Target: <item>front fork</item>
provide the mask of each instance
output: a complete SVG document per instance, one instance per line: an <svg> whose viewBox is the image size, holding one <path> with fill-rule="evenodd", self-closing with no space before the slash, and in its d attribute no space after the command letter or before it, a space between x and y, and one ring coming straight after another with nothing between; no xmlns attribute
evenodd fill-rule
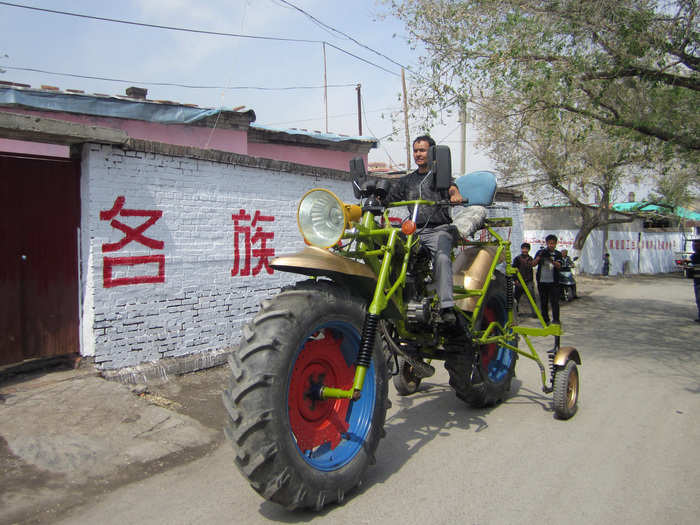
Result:
<svg viewBox="0 0 700 525"><path fill-rule="evenodd" d="M351 399L356 402L360 397L365 378L371 362L374 345L381 312L385 309L391 297L404 279L411 250L406 250L402 271L393 286L387 291L393 253L398 237L398 229L393 229L389 236L387 246L383 248L384 252L373 299L368 309L364 322L360 347L356 361L356 369L352 389L346 390L330 387L322 387L320 391L320 399ZM407 246L411 245L412 235L409 235Z"/></svg>
<svg viewBox="0 0 700 525"><path fill-rule="evenodd" d="M379 320L379 316L371 313L367 313L365 318L359 352L356 361L356 369L353 384L350 390L345 390L329 387L322 387L320 393L321 399L351 399L355 401L359 400L367 371L371 363L373 349Z"/></svg>

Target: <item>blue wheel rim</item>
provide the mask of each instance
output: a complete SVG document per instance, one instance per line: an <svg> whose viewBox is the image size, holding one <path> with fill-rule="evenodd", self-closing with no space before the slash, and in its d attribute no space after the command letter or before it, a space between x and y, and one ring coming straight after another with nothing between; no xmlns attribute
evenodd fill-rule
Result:
<svg viewBox="0 0 700 525"><path fill-rule="evenodd" d="M514 358L514 352L504 347L499 347L497 353L496 358L490 361L488 367L488 376L491 381L497 383L505 379L508 374Z"/></svg>
<svg viewBox="0 0 700 525"><path fill-rule="evenodd" d="M498 383L504 380L508 375L516 354L511 350L503 346L499 346L495 352L495 356L491 357L486 367L486 373L489 380L494 383ZM487 307L487 312L489 309L493 318L497 318L501 325L505 324L507 320L507 313L504 307L496 309ZM488 318L488 312L484 313Z"/></svg>
<svg viewBox="0 0 700 525"><path fill-rule="evenodd" d="M360 399L349 404L344 420L347 424L348 428L347 432L341 434L340 443L332 449L329 442L324 443L310 450L303 450L299 447L297 438L292 430L292 437L300 454L304 458L305 462L315 469L322 471L331 471L336 470L351 462L362 449L372 425L373 414L377 395L375 377L376 371L373 360L366 374ZM351 368L354 376L354 365L359 349L361 337L359 331L350 323L337 321L324 324L317 327L309 334L297 351L295 363L299 361L303 353L310 351L305 348L307 343L312 335L328 329L336 336L341 337L340 352L345 366ZM290 411L289 399L290 392L288 387L286 405ZM290 382L294 373L294 365L290 374ZM336 366L340 360L336 359ZM326 386L337 387L330 384Z"/></svg>

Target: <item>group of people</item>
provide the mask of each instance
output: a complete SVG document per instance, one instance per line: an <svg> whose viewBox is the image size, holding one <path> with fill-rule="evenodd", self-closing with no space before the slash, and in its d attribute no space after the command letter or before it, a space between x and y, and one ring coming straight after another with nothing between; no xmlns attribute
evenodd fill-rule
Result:
<svg viewBox="0 0 700 525"><path fill-rule="evenodd" d="M534 258L529 255L531 245L525 241L521 246L521 253L514 258L512 265L518 269L531 296L535 297L533 269L537 265L536 279L540 302L540 307L544 321L548 324L552 322L556 324L560 324L560 313L559 300L561 291L559 286L560 272L565 269L574 267L574 263L568 255L568 250L564 249L560 251L556 250L558 239L553 233L546 237L546 246L538 250ZM516 280L514 295L518 305L522 304L521 300L524 290L520 281ZM549 310L550 304L552 313L550 319Z"/></svg>

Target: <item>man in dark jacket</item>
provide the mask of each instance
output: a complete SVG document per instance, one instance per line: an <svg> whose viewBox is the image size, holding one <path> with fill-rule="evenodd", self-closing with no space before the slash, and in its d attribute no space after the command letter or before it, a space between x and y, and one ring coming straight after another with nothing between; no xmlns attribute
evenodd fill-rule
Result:
<svg viewBox="0 0 700 525"><path fill-rule="evenodd" d="M436 205L434 206L420 206L416 220L417 232L421 242L430 251L433 261L433 268L437 291L440 302L442 320L448 324L453 324L456 320L454 309L452 267L450 256L457 230L452 226L449 206ZM435 141L427 134L416 138L413 143L413 157L418 169L392 183L386 201L391 202L422 199L436 201L449 199L453 203L462 203L462 197L454 181L447 190L436 190L434 178L430 172L428 157L429 148L435 145Z"/></svg>
<svg viewBox="0 0 700 525"><path fill-rule="evenodd" d="M537 281L540 299L540 305L544 322L550 325L550 319L548 309L550 301L552 306L552 322L556 324L560 323L559 313L560 315L559 300L560 293L559 280L559 271L562 265L562 256L560 252L555 249L558 241L556 235L550 234L545 238L547 246L539 250L532 262L532 266L538 266L537 273Z"/></svg>
<svg viewBox="0 0 700 525"><path fill-rule="evenodd" d="M533 259L529 254L531 246L528 242L521 243L521 253L514 258L512 266L518 269L533 299L535 298L535 291L534 287L532 263ZM525 303L528 305L528 310L532 309L528 301L521 302L521 298L524 292L524 290L519 280L515 280L514 296L517 303L518 313L523 313ZM534 310L531 315L535 316Z"/></svg>

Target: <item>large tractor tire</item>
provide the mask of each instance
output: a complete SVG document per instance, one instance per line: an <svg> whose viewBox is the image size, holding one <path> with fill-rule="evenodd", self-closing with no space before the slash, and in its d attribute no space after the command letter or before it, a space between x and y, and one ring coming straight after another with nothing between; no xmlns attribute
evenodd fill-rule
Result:
<svg viewBox="0 0 700 525"><path fill-rule="evenodd" d="M263 302L261 310L244 329L240 347L230 356L231 376L229 386L222 395L228 414L225 431L236 453L235 465L255 490L265 498L291 509L308 508L319 510L329 503L342 501L347 493L359 484L367 467L374 462L374 454L384 430L388 391L388 377L378 335L359 401L340 399L314 400L313 393L322 385L348 390L352 387L365 313L364 305L346 289L327 281L304 281L284 290L275 298Z"/></svg>
<svg viewBox="0 0 700 525"><path fill-rule="evenodd" d="M450 384L455 390L457 396L473 408L482 408L494 405L504 400L510 388L515 372L517 353L505 347L493 344L479 345L474 349L467 349L464 354L453 355L446 360L445 365L450 377ZM505 278L499 273L489 287L482 309L480 323L481 330L485 330L491 322L498 321L503 327L507 320ZM513 346L517 346L517 336L508 341Z"/></svg>

